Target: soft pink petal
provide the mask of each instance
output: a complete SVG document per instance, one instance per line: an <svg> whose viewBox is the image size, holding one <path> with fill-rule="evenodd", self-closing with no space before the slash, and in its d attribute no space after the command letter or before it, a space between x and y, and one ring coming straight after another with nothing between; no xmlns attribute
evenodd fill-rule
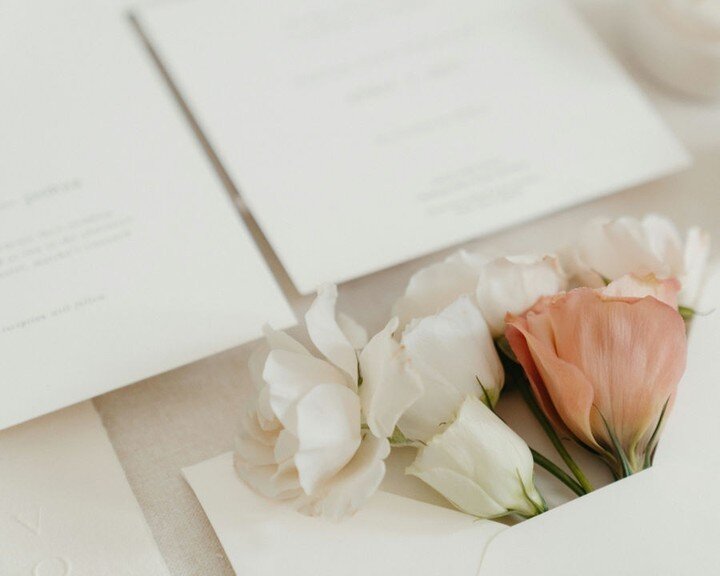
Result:
<svg viewBox="0 0 720 576"><path fill-rule="evenodd" d="M554 304L549 308L556 340L557 355L562 360L578 368L591 383L594 393L594 405L611 425L625 448L633 446L655 420L663 404L672 395L685 367L686 340L684 322L676 310L652 297L635 300L607 300L588 288L571 291L561 302ZM608 446L609 439L603 423L599 421L593 423L593 434Z"/></svg>
<svg viewBox="0 0 720 576"><path fill-rule="evenodd" d="M561 430L566 428L581 441L591 447L598 448L592 432L590 421L593 401L593 388L583 373L574 366L560 359L552 348L529 332L527 325L516 321L509 324L506 333L513 350L527 374L536 397L541 407L556 429Z"/></svg>

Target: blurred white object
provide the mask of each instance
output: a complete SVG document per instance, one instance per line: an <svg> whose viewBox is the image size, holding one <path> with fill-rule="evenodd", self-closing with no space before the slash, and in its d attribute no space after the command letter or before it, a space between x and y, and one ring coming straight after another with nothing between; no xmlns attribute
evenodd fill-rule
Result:
<svg viewBox="0 0 720 576"><path fill-rule="evenodd" d="M706 98L720 98L720 0L634 0L626 3L628 44L639 64L649 73L664 84L689 95Z"/></svg>

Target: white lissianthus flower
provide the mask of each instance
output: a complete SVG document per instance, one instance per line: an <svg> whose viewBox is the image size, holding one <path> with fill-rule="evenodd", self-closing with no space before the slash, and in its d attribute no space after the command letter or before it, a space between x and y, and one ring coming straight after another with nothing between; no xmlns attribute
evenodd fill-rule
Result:
<svg viewBox="0 0 720 576"><path fill-rule="evenodd" d="M464 295L474 294L482 266L489 260L485 256L463 250L459 250L441 262L437 262L419 270L410 278L404 294L396 302L393 308L393 315L398 317L402 329L412 320L434 315L438 313Z"/></svg>
<svg viewBox="0 0 720 576"><path fill-rule="evenodd" d="M235 468L240 477L259 493L271 498L293 500L301 511L337 519L358 509L378 488L385 472L384 460L389 453L389 444L386 438L363 432L361 406L358 390L358 349L365 343L364 331L348 318L335 314L336 287L322 288L306 317L307 328L312 341L325 358L318 358L287 334L266 328L266 345L253 355L250 364L251 377L255 386L255 395L242 418L235 453Z"/></svg>
<svg viewBox="0 0 720 576"><path fill-rule="evenodd" d="M400 417L423 395L423 385L419 375L414 369L405 347L394 338L394 332L398 329L399 320L394 317L382 331L373 337L360 355L360 364L363 380L360 390L360 398L369 429L378 437L392 437Z"/></svg>
<svg viewBox="0 0 720 576"><path fill-rule="evenodd" d="M404 412L397 422L398 427L406 437L413 440L426 441L439 432L444 425L450 422L467 396L481 398L491 406L497 402L504 382L504 371L496 350L492 336L485 320L470 296L462 296L437 314L414 321L406 327L400 339L403 353L410 363L410 368L418 377L422 390L418 397Z"/></svg>
<svg viewBox="0 0 720 576"><path fill-rule="evenodd" d="M497 338L504 333L504 320L506 313L520 314L530 307L541 297L554 294L567 288L567 280L557 257L550 255L520 255L494 258L461 250L441 262L433 264L418 271L411 278L404 294L394 305L393 312L399 319L402 328L412 321L437 314L462 296L469 295L479 307L491 329L493 337Z"/></svg>
<svg viewBox="0 0 720 576"><path fill-rule="evenodd" d="M520 255L497 258L488 262L481 268L477 284L476 295L478 305L490 328L494 338L501 336L505 329L505 317L507 313L521 314L531 307L543 296L550 296L562 291L567 287L567 278L561 267L557 257L550 255L541 256L529 255Z"/></svg>
<svg viewBox="0 0 720 576"><path fill-rule="evenodd" d="M413 464L407 469L407 473L418 477L443 495L461 511L483 518L496 518L510 514L530 517L547 510L545 502L535 486L533 475L533 457L526 443L490 409L474 397L468 397L464 402L455 420L442 432L431 439L426 447L421 448Z"/></svg>
<svg viewBox="0 0 720 576"><path fill-rule="evenodd" d="M696 304L710 248L710 238L706 232L696 227L690 228L684 241L674 224L668 219L658 215L650 214L641 219L622 217L615 219L596 219L586 224L576 245L568 249L564 265L580 284L592 287L600 287L605 283L631 274L641 278L651 274L660 279L677 278L682 288L679 297L679 305L692 307Z"/></svg>

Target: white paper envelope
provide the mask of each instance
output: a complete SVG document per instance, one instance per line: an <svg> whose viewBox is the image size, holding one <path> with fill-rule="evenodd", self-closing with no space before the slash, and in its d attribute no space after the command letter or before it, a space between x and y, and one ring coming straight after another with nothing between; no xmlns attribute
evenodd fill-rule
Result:
<svg viewBox="0 0 720 576"><path fill-rule="evenodd" d="M720 499L716 482L720 477L720 457L715 443L720 436L720 420L716 415L720 400L720 358L715 350L720 328L720 311L694 320L687 373L680 385L677 403L666 428L654 467L514 526L488 521L479 521L458 512L382 492L354 517L335 524L316 518L308 518L253 493L234 474L230 453L185 470L186 477L200 500L237 574L244 576L264 576L287 573L295 576L368 575L418 576L445 575L462 576L579 575L585 576L714 574L720 566ZM707 286L700 310L710 310L720 304L720 274L714 274Z"/></svg>
<svg viewBox="0 0 720 576"><path fill-rule="evenodd" d="M89 401L0 432L0 576L167 576L167 569L99 416Z"/></svg>
<svg viewBox="0 0 720 576"><path fill-rule="evenodd" d="M241 482L234 473L231 454L227 453L206 462L185 470L185 475L201 502L237 574L241 576L274 576L377 575L381 574L427 576L438 574L475 574L479 567L484 545L507 526L494 522L478 521L472 517L455 511L383 492L377 494L367 506L347 521L335 523L303 515L287 507L257 495Z"/></svg>

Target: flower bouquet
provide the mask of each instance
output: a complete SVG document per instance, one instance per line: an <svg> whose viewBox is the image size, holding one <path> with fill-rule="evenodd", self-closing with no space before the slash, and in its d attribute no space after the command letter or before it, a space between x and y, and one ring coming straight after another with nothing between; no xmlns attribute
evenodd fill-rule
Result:
<svg viewBox="0 0 720 576"><path fill-rule="evenodd" d="M693 314L709 249L707 234L691 228L684 242L671 222L654 214L641 219L598 220L587 224L576 244L557 255L490 257L462 251L413 275L385 328L369 339L360 324L335 310L338 290L333 286L322 287L306 316L307 333L316 350L311 351L286 334L267 328L265 342L250 360L250 371L257 390L243 417L234 457L236 473L254 490L268 498L286 501L304 513L338 519L359 510L377 490L385 474L385 460L393 447L416 447L417 455L405 472L423 480L461 511L482 518L530 518L549 509L535 482L535 466L540 466L579 497L595 489L567 447L568 440L600 459L616 481L650 467L686 363L686 330ZM495 412L506 388L516 388L551 441L555 454L536 452Z"/></svg>

